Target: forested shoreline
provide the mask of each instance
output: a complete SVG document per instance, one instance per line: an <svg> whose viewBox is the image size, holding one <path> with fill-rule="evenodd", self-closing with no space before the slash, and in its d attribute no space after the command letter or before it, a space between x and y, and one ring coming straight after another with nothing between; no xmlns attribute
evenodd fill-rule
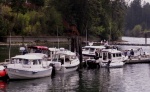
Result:
<svg viewBox="0 0 150 92"><path fill-rule="evenodd" d="M143 36L142 37L146 34L150 37L150 25L149 27L150 23L150 4L146 2L143 2L142 4L142 0L134 0L127 8L127 13L125 21L126 24L125 25L124 35L129 36L135 37L139 37Z"/></svg>
<svg viewBox="0 0 150 92"><path fill-rule="evenodd" d="M93 37L97 37L101 39L99 40L118 40L122 35L126 34L126 35L130 34L130 32L134 27L134 25L126 25L130 22L129 24L132 24L129 20L130 9L132 6L133 1L130 7L125 0L1 0L0 3L0 36L9 36L10 34L13 36L67 36L88 36L88 38ZM150 4L144 4L148 6ZM136 1L140 1L142 0L138 0ZM124 31L127 30L129 31Z"/></svg>

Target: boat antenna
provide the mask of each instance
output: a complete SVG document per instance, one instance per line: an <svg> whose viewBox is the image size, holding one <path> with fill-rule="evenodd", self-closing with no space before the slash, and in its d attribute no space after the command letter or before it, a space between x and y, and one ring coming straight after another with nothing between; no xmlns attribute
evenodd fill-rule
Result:
<svg viewBox="0 0 150 92"><path fill-rule="evenodd" d="M87 28L86 30L86 47L88 43L87 36Z"/></svg>
<svg viewBox="0 0 150 92"><path fill-rule="evenodd" d="M9 39L9 59L10 61L11 51L11 31L9 31L10 36Z"/></svg>
<svg viewBox="0 0 150 92"><path fill-rule="evenodd" d="M59 47L59 42L58 31L58 25L57 27L57 35L58 45L58 49Z"/></svg>

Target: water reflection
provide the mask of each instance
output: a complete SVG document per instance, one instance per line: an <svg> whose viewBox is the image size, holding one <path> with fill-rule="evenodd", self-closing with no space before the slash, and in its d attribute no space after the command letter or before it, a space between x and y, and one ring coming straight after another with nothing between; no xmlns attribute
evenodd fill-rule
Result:
<svg viewBox="0 0 150 92"><path fill-rule="evenodd" d="M51 86L51 77L46 77L44 78L37 79L27 80L21 80L9 81L7 87L7 91L10 92L46 92L49 86L50 84Z"/></svg>
<svg viewBox="0 0 150 92"><path fill-rule="evenodd" d="M124 87L122 86L123 87L119 87L123 84L122 81L119 81L123 79L123 68L119 68L111 69L110 70L105 68L103 68L99 70L85 70L81 72L83 73L79 73L80 78L79 83L78 92L121 92Z"/></svg>
<svg viewBox="0 0 150 92"><path fill-rule="evenodd" d="M73 73L63 74L59 74L54 77L55 78L47 77L38 79L26 80L20 80L10 81L7 83L7 87L5 88L3 88L7 90L7 92L61 92L68 91L66 92L77 89L78 85L78 83L79 77L77 72L71 72Z"/></svg>
<svg viewBox="0 0 150 92"><path fill-rule="evenodd" d="M52 79L52 85L53 86L49 87L49 92L53 91L54 92L75 92L75 91L78 87L79 86L78 83L79 79L78 72L77 71L73 72L64 74L58 74L53 78Z"/></svg>
<svg viewBox="0 0 150 92"><path fill-rule="evenodd" d="M6 91L7 83L6 81L5 81L0 80L0 92L8 92Z"/></svg>
<svg viewBox="0 0 150 92"><path fill-rule="evenodd" d="M31 80L20 80L10 81L7 83L5 88L2 89L4 90L3 92L40 92L119 92L124 88L120 87L123 83L120 83L123 81L121 81L123 77L123 68L110 69L101 68L103 69L98 69L90 70L84 69L78 72L76 71L71 73L63 74L58 74L53 78L49 77L37 79ZM120 91L116 91L116 90L120 90Z"/></svg>
<svg viewBox="0 0 150 92"><path fill-rule="evenodd" d="M39 79L29 80L9 81L8 83L6 82L0 81L0 92L150 92L150 87L149 89L150 83L150 64L129 64L131 65L126 65L122 68L106 69L108 68L94 69L89 70L87 69L83 69L80 71L76 71L71 73L63 74L58 74L52 78L50 77L41 78Z"/></svg>
<svg viewBox="0 0 150 92"><path fill-rule="evenodd" d="M133 64L135 65L130 65L126 66L126 71L124 73L124 79L125 91L123 92L150 92L150 87L149 89L150 83L149 84L150 80L150 65L148 64Z"/></svg>

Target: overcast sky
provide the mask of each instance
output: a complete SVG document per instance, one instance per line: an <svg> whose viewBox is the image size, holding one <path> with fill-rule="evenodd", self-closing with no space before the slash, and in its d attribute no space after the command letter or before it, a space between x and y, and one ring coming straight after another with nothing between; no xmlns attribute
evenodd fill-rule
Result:
<svg viewBox="0 0 150 92"><path fill-rule="evenodd" d="M145 2L143 1L148 2L150 3L150 0L145 0L141 0L143 5L144 3ZM133 0L124 0L129 3L132 1L135 1Z"/></svg>

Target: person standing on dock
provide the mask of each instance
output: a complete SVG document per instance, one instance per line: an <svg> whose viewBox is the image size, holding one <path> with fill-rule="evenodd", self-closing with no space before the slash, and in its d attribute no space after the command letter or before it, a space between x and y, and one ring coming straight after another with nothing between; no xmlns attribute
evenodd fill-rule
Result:
<svg viewBox="0 0 150 92"><path fill-rule="evenodd" d="M132 56L134 56L134 52L133 49L131 49L130 54Z"/></svg>
<svg viewBox="0 0 150 92"><path fill-rule="evenodd" d="M97 49L95 52L95 62L97 67L100 68L100 64L98 63L100 63L99 58L99 54Z"/></svg>

